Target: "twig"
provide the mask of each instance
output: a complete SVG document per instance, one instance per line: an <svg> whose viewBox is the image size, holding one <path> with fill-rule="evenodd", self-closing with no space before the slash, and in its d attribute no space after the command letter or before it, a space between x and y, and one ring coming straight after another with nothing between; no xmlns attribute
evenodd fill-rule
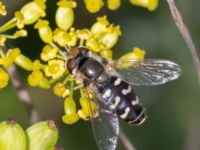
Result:
<svg viewBox="0 0 200 150"><path fill-rule="evenodd" d="M39 115L33 104L27 89L24 86L19 76L15 65L13 65L7 69L9 75L14 88L15 88L20 101L22 102L25 108L28 113L31 125L32 124L38 122L40 119Z"/></svg>
<svg viewBox="0 0 200 150"><path fill-rule="evenodd" d="M193 60L193 64L194 63L198 78L199 82L200 85L200 62L198 50L196 48L190 33L187 27L184 22L181 14L176 5L175 0L167 0L169 7L171 11L172 16L178 29L186 43L188 47L188 48Z"/></svg>
<svg viewBox="0 0 200 150"><path fill-rule="evenodd" d="M123 131L124 130L120 129L119 138L122 142L124 146L126 149L127 150L136 150L136 148L135 147L126 135Z"/></svg>
<svg viewBox="0 0 200 150"><path fill-rule="evenodd" d="M198 150L200 149L200 145L199 141L200 137L200 129L199 131L200 124L199 117L193 117L190 122L188 129L187 137L186 140L184 150Z"/></svg>

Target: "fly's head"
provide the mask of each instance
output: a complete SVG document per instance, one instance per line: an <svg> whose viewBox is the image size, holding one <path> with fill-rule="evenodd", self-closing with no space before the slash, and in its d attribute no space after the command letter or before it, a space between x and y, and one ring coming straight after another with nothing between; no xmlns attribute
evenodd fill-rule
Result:
<svg viewBox="0 0 200 150"><path fill-rule="evenodd" d="M69 73L74 74L73 70L77 70L76 69L78 66L81 60L82 59L87 56L89 50L87 48L83 47L77 47L70 49L70 50L67 54L67 60L65 64L66 68L69 72Z"/></svg>

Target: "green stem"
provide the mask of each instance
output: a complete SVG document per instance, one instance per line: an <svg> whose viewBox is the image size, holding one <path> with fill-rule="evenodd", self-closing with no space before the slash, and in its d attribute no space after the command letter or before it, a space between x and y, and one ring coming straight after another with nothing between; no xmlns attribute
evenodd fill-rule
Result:
<svg viewBox="0 0 200 150"><path fill-rule="evenodd" d="M53 47L59 49L59 53L62 58L63 56L64 61L66 58L66 53L61 50L60 49L55 43L51 42L52 43L48 43Z"/></svg>
<svg viewBox="0 0 200 150"><path fill-rule="evenodd" d="M16 18L15 17L13 18L6 23L0 27L0 33L4 32L12 28L16 27Z"/></svg>
<svg viewBox="0 0 200 150"><path fill-rule="evenodd" d="M5 57L4 53L2 49L0 49L0 55L3 59Z"/></svg>
<svg viewBox="0 0 200 150"><path fill-rule="evenodd" d="M62 85L66 85L69 80L71 77L71 75L68 75L64 80L62 83L64 84Z"/></svg>
<svg viewBox="0 0 200 150"><path fill-rule="evenodd" d="M12 35L2 34L1 35L8 39L15 39L17 38Z"/></svg>
<svg viewBox="0 0 200 150"><path fill-rule="evenodd" d="M71 81L70 84L70 95L69 95L72 99L73 95L73 91L74 85L74 81Z"/></svg>
<svg viewBox="0 0 200 150"><path fill-rule="evenodd" d="M80 45L80 47L84 45L84 39L80 39L79 47Z"/></svg>

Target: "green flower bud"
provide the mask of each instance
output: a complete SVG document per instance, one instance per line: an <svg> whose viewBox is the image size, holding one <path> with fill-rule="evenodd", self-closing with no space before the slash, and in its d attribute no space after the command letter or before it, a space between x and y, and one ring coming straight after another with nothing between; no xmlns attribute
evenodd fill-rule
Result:
<svg viewBox="0 0 200 150"><path fill-rule="evenodd" d="M20 126L21 125L17 124L14 120L6 120L8 121L1 122L0 125L0 150L26 150L26 138L25 134L23 130Z"/></svg>
<svg viewBox="0 0 200 150"><path fill-rule="evenodd" d="M50 120L48 121L43 121L35 124L30 127L26 130L29 140L29 150L53 150L57 142L58 138L58 131L57 127L54 122L55 121Z"/></svg>
<svg viewBox="0 0 200 150"><path fill-rule="evenodd" d="M64 30L68 30L72 25L74 20L74 13L72 8L66 7L58 7L58 8L56 12L56 18L55 16L57 26L62 29Z"/></svg>
<svg viewBox="0 0 200 150"><path fill-rule="evenodd" d="M41 8L43 7L39 5L43 5L38 3L34 1L32 2L30 2L23 6L21 10L20 11L23 15L23 20L25 24L31 24L35 22L42 16L42 17L45 16L45 12L44 9L46 8Z"/></svg>
<svg viewBox="0 0 200 150"><path fill-rule="evenodd" d="M17 65L28 71L31 71L33 68L33 64L31 60L27 57L21 54L20 55L16 57L15 62Z"/></svg>

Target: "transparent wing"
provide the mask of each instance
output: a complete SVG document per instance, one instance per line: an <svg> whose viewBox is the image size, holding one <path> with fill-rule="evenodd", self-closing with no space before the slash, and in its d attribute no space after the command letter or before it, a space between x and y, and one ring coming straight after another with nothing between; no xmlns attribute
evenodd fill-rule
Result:
<svg viewBox="0 0 200 150"><path fill-rule="evenodd" d="M100 150L115 150L117 145L117 140L119 132L119 125L118 118L115 111L108 110L110 109L99 102L101 101L96 97L93 97L93 101L97 104L98 108L98 116L96 117L92 114L93 117L91 119L93 134L96 142ZM89 108L91 108L90 106Z"/></svg>
<svg viewBox="0 0 200 150"><path fill-rule="evenodd" d="M138 85L156 85L163 84L169 81L177 79L179 77L181 73L181 69L179 65L173 62L168 60L156 59L147 59L145 60L114 60L108 61L108 65L123 79L129 83L131 84Z"/></svg>
<svg viewBox="0 0 200 150"><path fill-rule="evenodd" d="M100 150L115 150L117 145L117 140L119 131L119 127L118 118L116 114L111 111L105 110L106 109L101 109L98 117L93 119L92 122L93 133L97 144Z"/></svg>

